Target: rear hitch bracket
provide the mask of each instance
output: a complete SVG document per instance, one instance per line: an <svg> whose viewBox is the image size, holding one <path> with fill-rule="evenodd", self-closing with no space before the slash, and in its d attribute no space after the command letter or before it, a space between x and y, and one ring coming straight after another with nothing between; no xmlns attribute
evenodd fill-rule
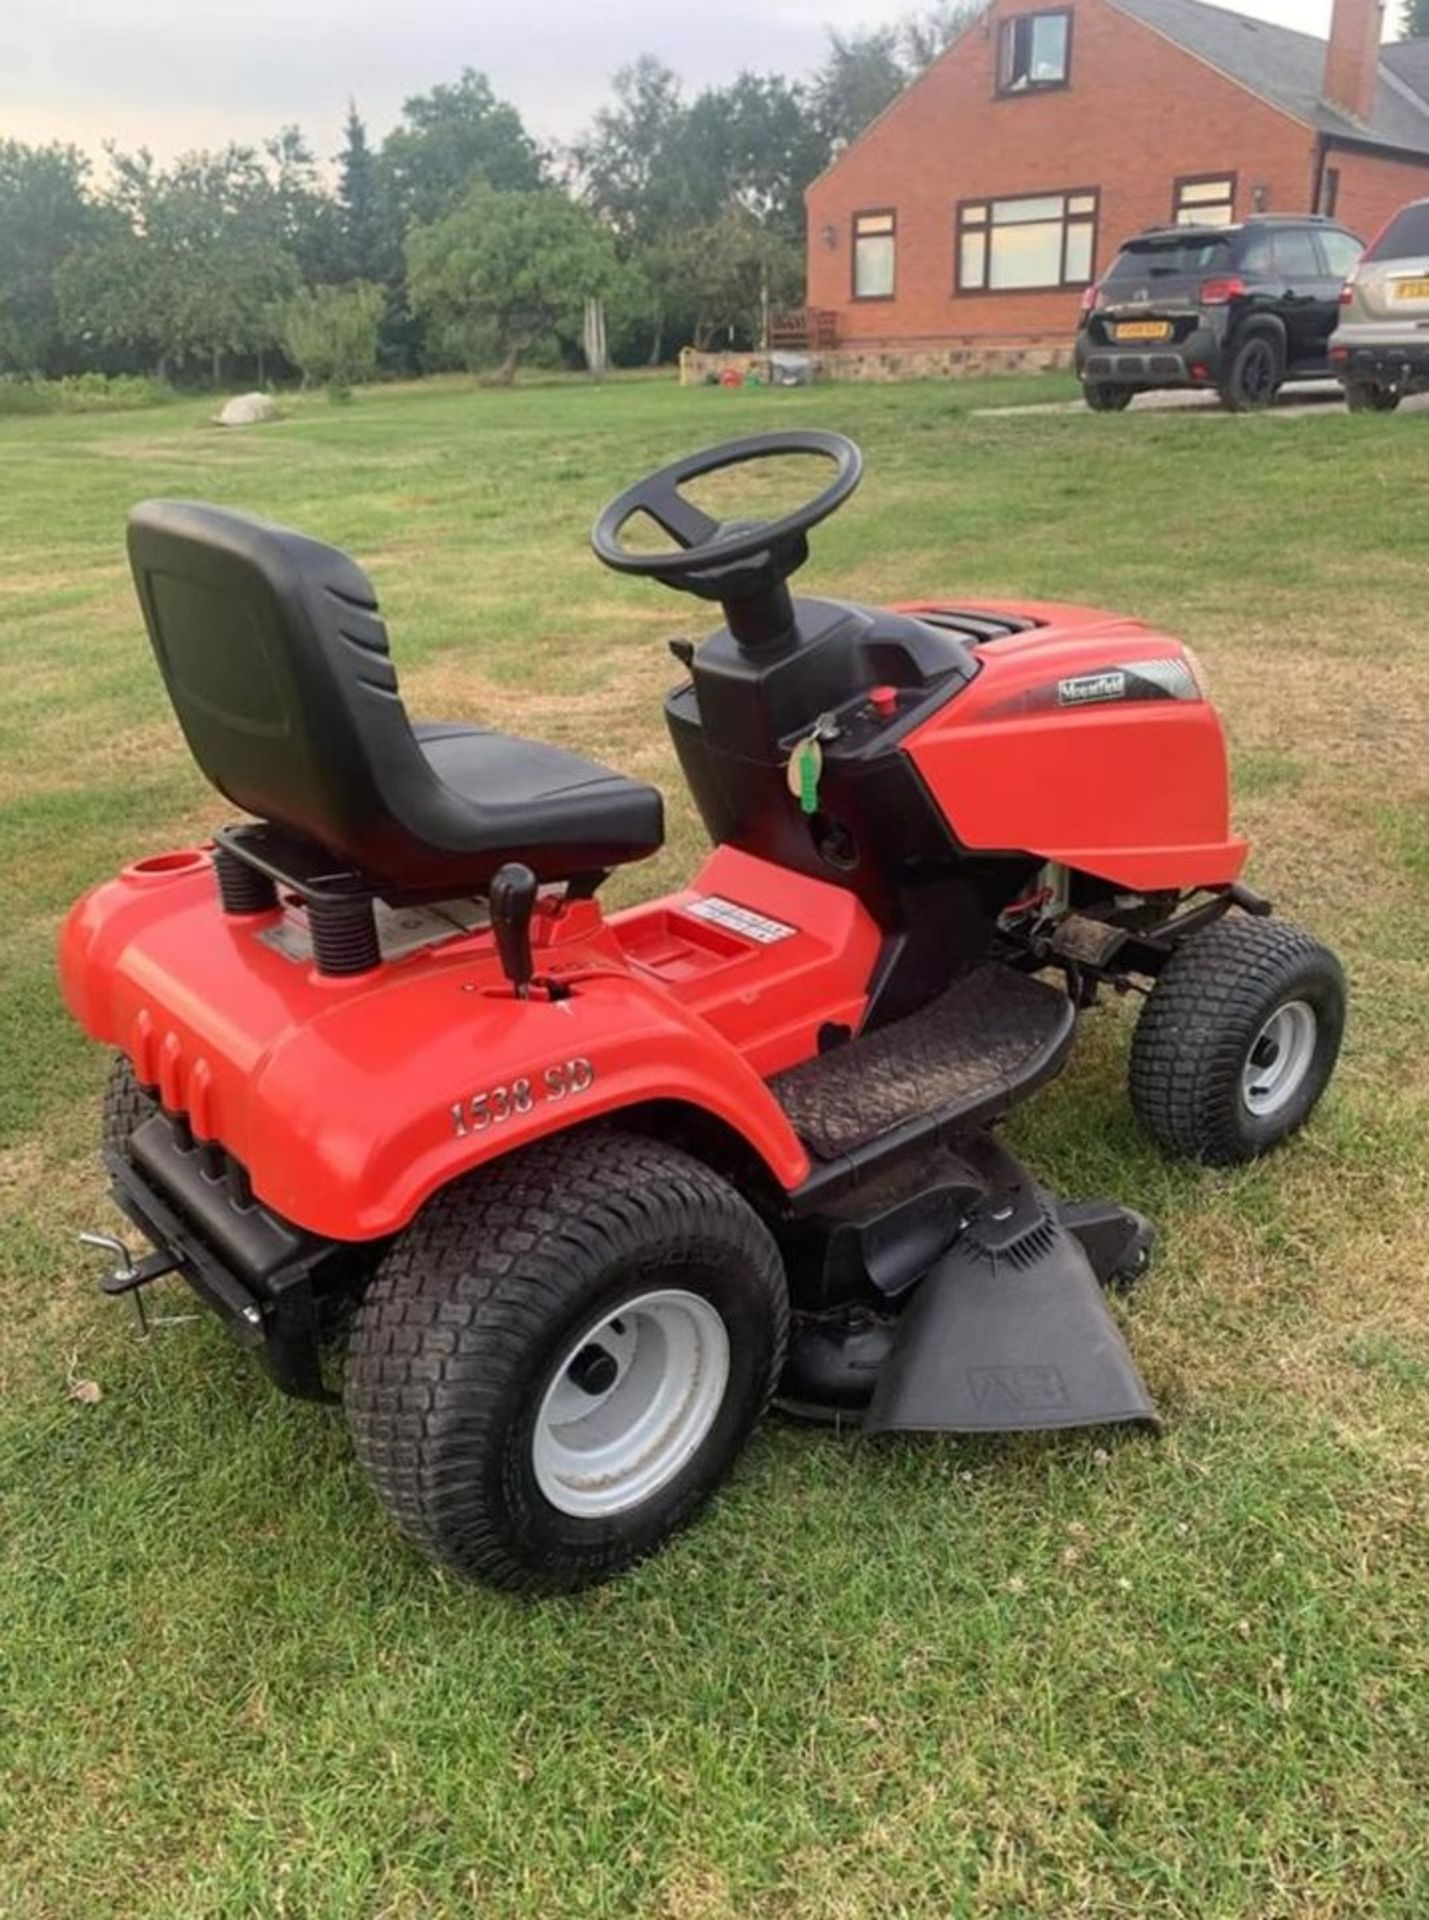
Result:
<svg viewBox="0 0 1429 1920"><path fill-rule="evenodd" d="M136 1262L129 1247L116 1236L94 1231L83 1231L78 1236L79 1242L87 1247L109 1254L115 1264L100 1280L101 1292L113 1299L127 1294L132 1298L140 1334L148 1336L150 1324L142 1296L142 1289L180 1267L180 1260L171 1251L160 1249Z"/></svg>

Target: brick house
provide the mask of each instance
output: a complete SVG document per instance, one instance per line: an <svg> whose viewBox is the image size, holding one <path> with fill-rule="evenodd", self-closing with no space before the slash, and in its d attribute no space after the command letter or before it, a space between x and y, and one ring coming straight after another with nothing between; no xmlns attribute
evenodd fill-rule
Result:
<svg viewBox="0 0 1429 1920"><path fill-rule="evenodd" d="M1367 239L1404 200L1429 194L1429 39L1382 46L1380 0L1335 0L1330 41L1262 22L1198 0L993 0L942 56L812 183L807 192L808 304L843 348L1066 339L1082 294L1128 234L1152 224L1239 219L1254 211L1324 211Z"/></svg>

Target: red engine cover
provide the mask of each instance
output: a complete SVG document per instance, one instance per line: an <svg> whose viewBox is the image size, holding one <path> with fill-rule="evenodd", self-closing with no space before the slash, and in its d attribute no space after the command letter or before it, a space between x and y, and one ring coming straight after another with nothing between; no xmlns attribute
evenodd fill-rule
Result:
<svg viewBox="0 0 1429 1920"><path fill-rule="evenodd" d="M1005 606L979 601L977 606L1039 620L1035 629L978 645L981 672L967 688L907 739L906 748L964 846L971 849L1025 851L1137 891L1181 890L1229 883L1241 873L1249 847L1230 830L1226 748L1218 715L1205 697L1195 659L1182 643L1137 621L1094 610L1056 605ZM917 616L947 603L922 601L899 609Z"/></svg>

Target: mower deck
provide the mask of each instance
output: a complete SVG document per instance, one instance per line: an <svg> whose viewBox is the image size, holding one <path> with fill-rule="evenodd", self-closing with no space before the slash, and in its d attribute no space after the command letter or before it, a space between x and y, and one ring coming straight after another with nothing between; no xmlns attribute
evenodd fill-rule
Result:
<svg viewBox="0 0 1429 1920"><path fill-rule="evenodd" d="M1064 991L1001 964L988 964L958 978L942 995L918 1012L775 1076L769 1085L807 1150L826 1167L854 1157L862 1174L949 1135L987 1122L1056 1071L1072 1041L1076 1010Z"/></svg>

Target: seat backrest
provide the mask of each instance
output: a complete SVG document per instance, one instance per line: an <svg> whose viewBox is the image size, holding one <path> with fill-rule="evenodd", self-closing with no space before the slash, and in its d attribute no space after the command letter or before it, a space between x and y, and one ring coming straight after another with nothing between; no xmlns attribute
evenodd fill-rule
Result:
<svg viewBox="0 0 1429 1920"><path fill-rule="evenodd" d="M132 511L128 528L129 556L146 624L168 691L195 760L211 782L241 809L320 844L358 867L402 830L383 795L399 790L403 779L431 781L400 698L375 592L363 571L343 552L288 530L227 510L192 502L150 500Z"/></svg>

